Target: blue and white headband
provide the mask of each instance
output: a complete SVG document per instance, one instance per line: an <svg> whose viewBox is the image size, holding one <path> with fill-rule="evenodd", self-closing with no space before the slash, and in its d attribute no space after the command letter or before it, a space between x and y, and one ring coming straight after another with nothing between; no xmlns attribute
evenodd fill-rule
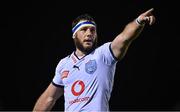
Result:
<svg viewBox="0 0 180 112"><path fill-rule="evenodd" d="M75 38L75 35L77 31L83 27L91 26L96 27L96 24L90 21L80 21L79 23L74 26L72 30L73 36L71 37Z"/></svg>

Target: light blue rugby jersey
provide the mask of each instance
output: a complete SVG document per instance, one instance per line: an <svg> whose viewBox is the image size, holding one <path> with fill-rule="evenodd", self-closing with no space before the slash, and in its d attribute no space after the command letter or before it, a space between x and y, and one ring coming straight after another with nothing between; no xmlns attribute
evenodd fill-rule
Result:
<svg viewBox="0 0 180 112"><path fill-rule="evenodd" d="M55 86L63 86L64 88L65 107L65 111L87 111L85 112L92 111L109 111L109 101L113 87L115 70L117 61L112 52L110 47L111 43L112 42L108 42L97 48L94 51L80 59L76 56L74 52L71 55L64 58L57 64L55 75L52 82Z"/></svg>

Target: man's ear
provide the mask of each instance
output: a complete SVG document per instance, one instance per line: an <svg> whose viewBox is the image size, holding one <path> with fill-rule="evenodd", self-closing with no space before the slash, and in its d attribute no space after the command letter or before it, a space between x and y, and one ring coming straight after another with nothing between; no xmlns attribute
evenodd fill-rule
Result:
<svg viewBox="0 0 180 112"><path fill-rule="evenodd" d="M76 38L77 34L76 32L73 36L73 39Z"/></svg>
<svg viewBox="0 0 180 112"><path fill-rule="evenodd" d="M74 36L74 38L77 38L77 31Z"/></svg>

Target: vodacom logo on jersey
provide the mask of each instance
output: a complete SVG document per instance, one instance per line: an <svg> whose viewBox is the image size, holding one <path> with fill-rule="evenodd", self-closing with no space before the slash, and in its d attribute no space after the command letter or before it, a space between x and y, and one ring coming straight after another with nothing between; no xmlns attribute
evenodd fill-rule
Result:
<svg viewBox="0 0 180 112"><path fill-rule="evenodd" d="M74 82L71 88L72 93L74 96L78 96L82 94L83 93L85 89L85 85L83 81L79 80L78 80ZM82 96L84 97L79 97L75 99L69 101L69 104L80 103L81 102L88 101L89 100L89 96Z"/></svg>
<svg viewBox="0 0 180 112"><path fill-rule="evenodd" d="M79 80L78 80L74 82L71 88L72 94L75 96L80 96L78 95L82 94L83 90L84 92L85 86L85 85L83 81Z"/></svg>

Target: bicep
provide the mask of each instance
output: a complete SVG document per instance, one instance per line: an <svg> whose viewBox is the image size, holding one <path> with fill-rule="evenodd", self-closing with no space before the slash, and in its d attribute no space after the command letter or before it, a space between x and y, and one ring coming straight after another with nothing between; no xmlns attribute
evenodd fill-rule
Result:
<svg viewBox="0 0 180 112"><path fill-rule="evenodd" d="M124 35L122 34L119 35L113 40L111 45L111 49L115 57L119 60L123 58L128 48L128 46L129 46L131 42L125 39Z"/></svg>
<svg viewBox="0 0 180 112"><path fill-rule="evenodd" d="M44 95L45 93L46 97L52 98L56 100L63 95L64 91L64 89L63 88L54 86L52 83L50 83L47 89L46 88Z"/></svg>

